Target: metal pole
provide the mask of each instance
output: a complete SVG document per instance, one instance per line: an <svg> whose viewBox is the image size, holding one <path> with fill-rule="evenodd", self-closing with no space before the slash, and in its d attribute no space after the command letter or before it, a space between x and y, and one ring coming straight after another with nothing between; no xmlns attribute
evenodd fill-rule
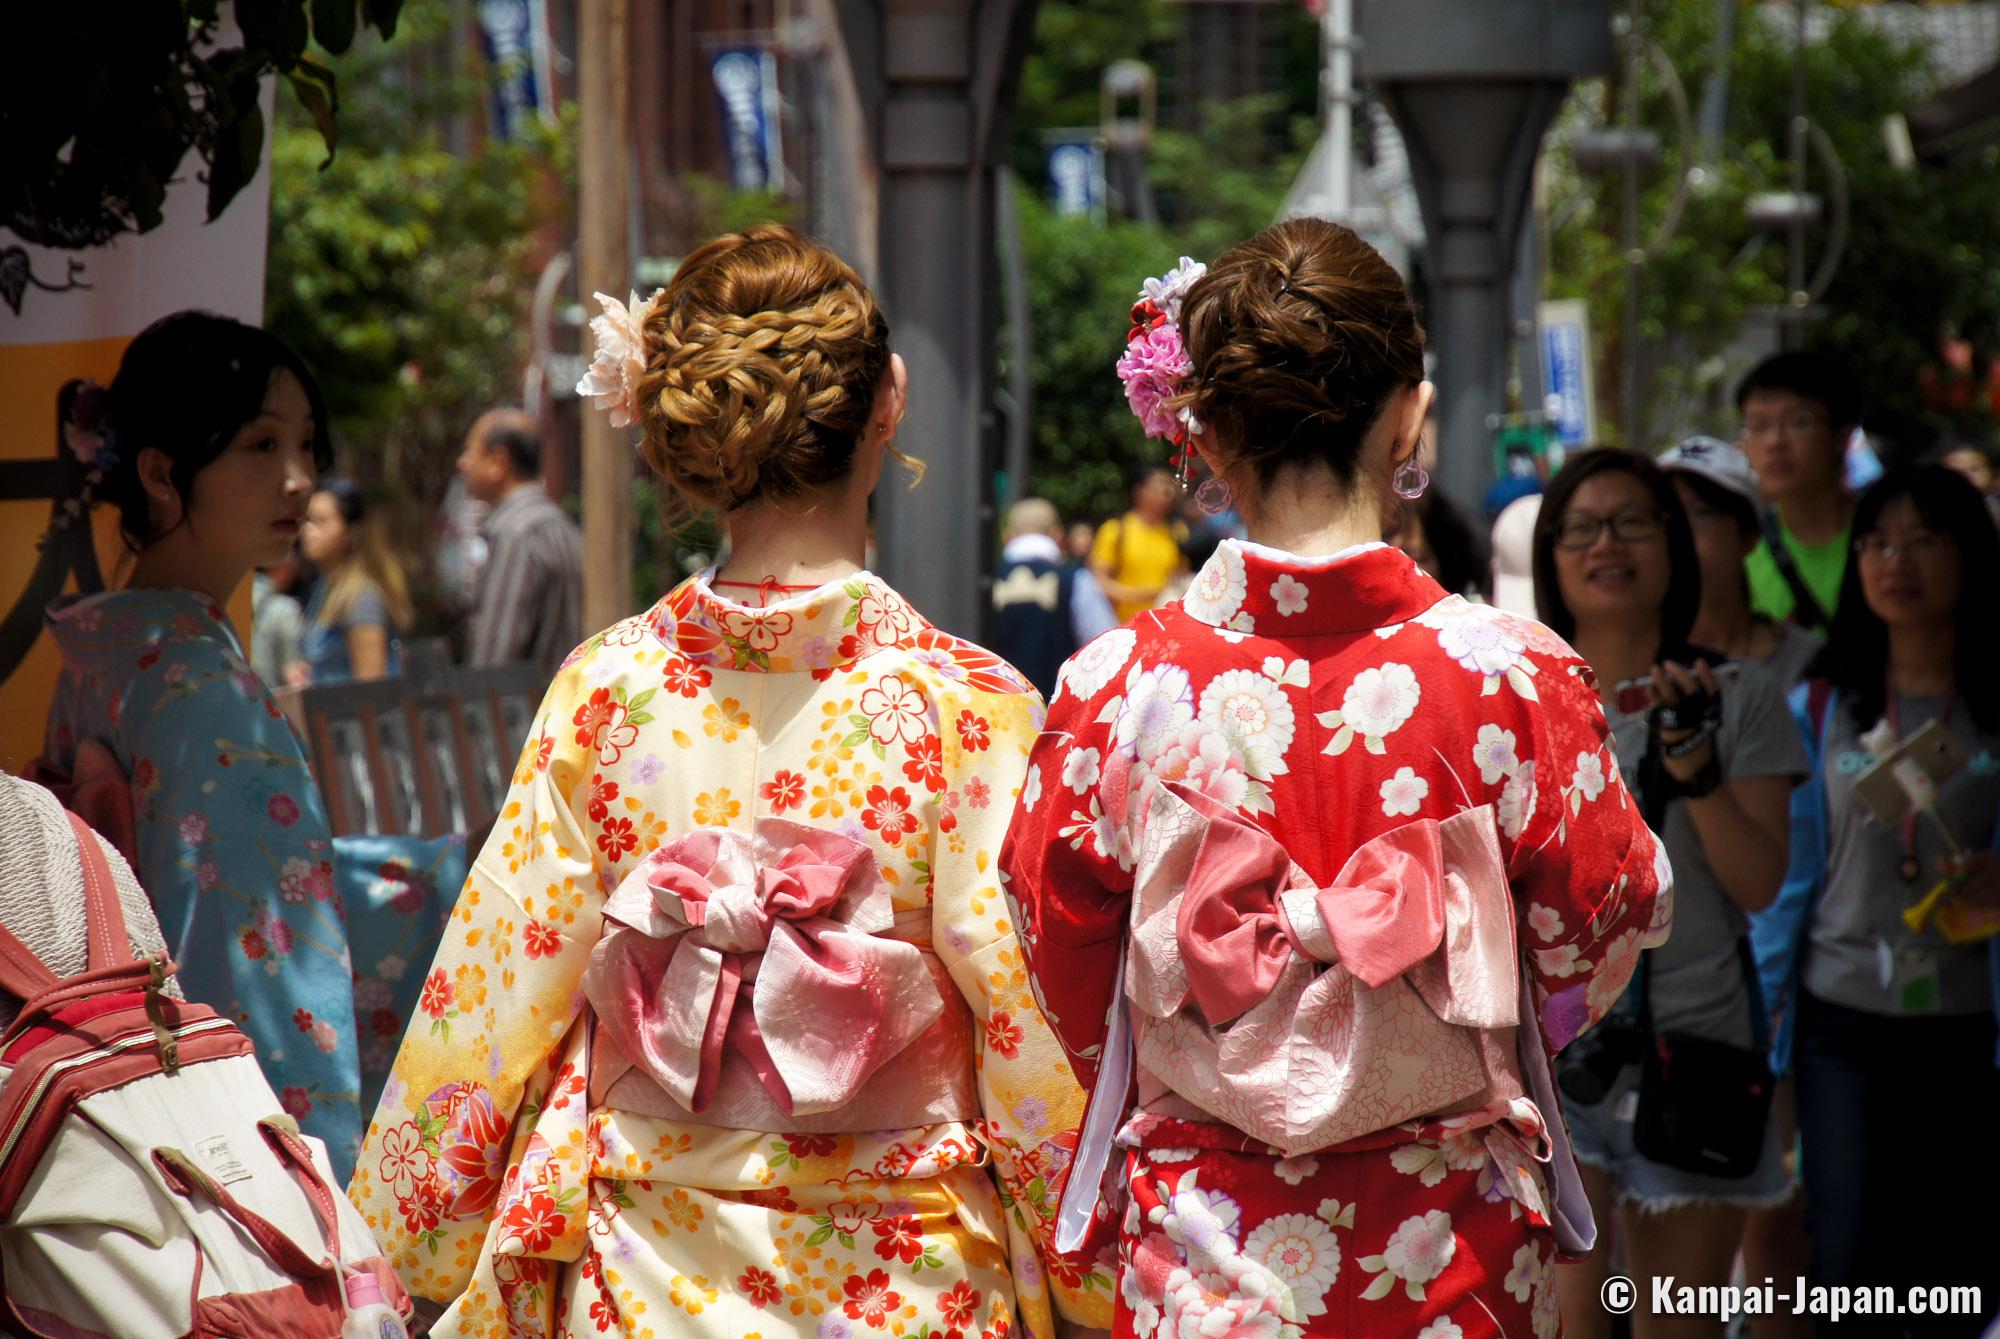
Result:
<svg viewBox="0 0 2000 1339"><path fill-rule="evenodd" d="M994 168L998 250L1002 270L1009 353L1004 464L1005 492L999 503L1001 512L1026 495L1032 448L1033 377L1032 373L1033 335L1025 259L1014 173L1005 165Z"/></svg>
<svg viewBox="0 0 2000 1339"><path fill-rule="evenodd" d="M579 211L579 284L584 295L601 291L625 299L630 287L627 127L628 123L627 0L588 0L579 7L580 190ZM582 417L582 525L584 549L584 623L590 629L604 628L632 613L632 442L630 429L613 429L605 415L587 407Z"/></svg>
<svg viewBox="0 0 2000 1339"><path fill-rule="evenodd" d="M1808 0L1795 0L1795 52L1792 83L1789 146L1793 208L1788 230L1788 273L1787 314L1783 326L1783 344L1786 349L1797 349L1802 343L1806 296L1805 212L1802 206L1806 187L1807 119L1806 64L1807 18Z"/></svg>
<svg viewBox="0 0 2000 1339"><path fill-rule="evenodd" d="M1644 256L1640 241L1640 203L1639 164L1635 146L1640 114L1639 83L1642 50L1640 34L1642 0L1627 0L1624 75L1624 122L1626 133L1623 184L1624 301L1622 343L1622 389L1625 448L1644 450L1644 417L1642 401L1640 355L1640 286Z"/></svg>
<svg viewBox="0 0 2000 1339"><path fill-rule="evenodd" d="M1323 33L1328 84L1327 89L1326 134L1332 154L1329 199L1333 219L1349 223L1352 211L1353 115L1353 0L1329 0L1323 11Z"/></svg>

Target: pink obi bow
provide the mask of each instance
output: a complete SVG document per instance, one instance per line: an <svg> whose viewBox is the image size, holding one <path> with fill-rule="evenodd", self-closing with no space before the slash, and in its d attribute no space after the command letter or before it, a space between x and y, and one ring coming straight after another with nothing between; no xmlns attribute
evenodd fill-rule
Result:
<svg viewBox="0 0 2000 1339"><path fill-rule="evenodd" d="M937 985L917 945L879 935L895 923L893 903L867 847L839 834L769 817L750 832L708 829L680 838L653 852L621 882L604 907L607 928L584 975L585 992L602 1027L618 1047L682 1105L698 1113L714 1096L729 1050L742 1058L787 1115L832 1110L852 1101L868 1078L930 1027L943 1011Z"/></svg>
<svg viewBox="0 0 2000 1339"><path fill-rule="evenodd" d="M1438 820L1416 819L1359 847L1327 887L1317 887L1268 833L1209 797L1175 783L1161 790L1148 812L1136 869L1127 988L1139 1065L1180 1099L1293 1155L1407 1121L1521 1094L1512 1032L1521 1015L1514 910L1490 805Z"/></svg>

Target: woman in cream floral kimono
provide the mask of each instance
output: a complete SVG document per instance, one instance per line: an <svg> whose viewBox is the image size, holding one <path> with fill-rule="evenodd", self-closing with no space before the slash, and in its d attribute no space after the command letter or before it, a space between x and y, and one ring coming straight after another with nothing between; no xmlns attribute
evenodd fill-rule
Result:
<svg viewBox="0 0 2000 1339"><path fill-rule="evenodd" d="M536 719L500 821L473 866L350 1188L416 1296L449 1305L434 1334L1052 1336L1059 1324L1108 1325L1109 1279L1043 1253L1083 1101L1029 988L995 863L1041 713L1033 691L994 655L936 630L861 564L867 504L904 404L904 374L871 297L844 263L786 229L770 225L708 243L645 305L602 300L597 361L581 389L644 430L646 457L685 500L726 513L732 557L580 647L560 670Z"/></svg>

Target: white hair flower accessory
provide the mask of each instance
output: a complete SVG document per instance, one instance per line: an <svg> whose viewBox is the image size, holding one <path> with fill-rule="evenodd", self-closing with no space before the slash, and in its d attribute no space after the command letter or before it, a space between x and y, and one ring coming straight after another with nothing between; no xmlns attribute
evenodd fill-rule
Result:
<svg viewBox="0 0 2000 1339"><path fill-rule="evenodd" d="M596 351L589 369L576 385L577 395L596 399L599 407L607 412L612 427L627 428L638 422L637 387L644 370L643 322L666 290L660 289L642 303L634 291L625 303L601 292L593 294L604 312L590 321Z"/></svg>

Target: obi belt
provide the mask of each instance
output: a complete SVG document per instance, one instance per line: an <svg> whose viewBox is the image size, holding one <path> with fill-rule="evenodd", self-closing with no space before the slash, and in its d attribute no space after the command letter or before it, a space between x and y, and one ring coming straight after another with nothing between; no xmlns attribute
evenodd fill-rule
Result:
<svg viewBox="0 0 2000 1339"><path fill-rule="evenodd" d="M842 834L768 817L748 832L706 828L655 850L622 880L603 908L605 929L583 977L599 1040L591 1081L594 1102L676 1121L772 1132L834 1133L915 1127L976 1117L971 1014L938 958L928 948L929 908L897 913L870 849Z"/></svg>

